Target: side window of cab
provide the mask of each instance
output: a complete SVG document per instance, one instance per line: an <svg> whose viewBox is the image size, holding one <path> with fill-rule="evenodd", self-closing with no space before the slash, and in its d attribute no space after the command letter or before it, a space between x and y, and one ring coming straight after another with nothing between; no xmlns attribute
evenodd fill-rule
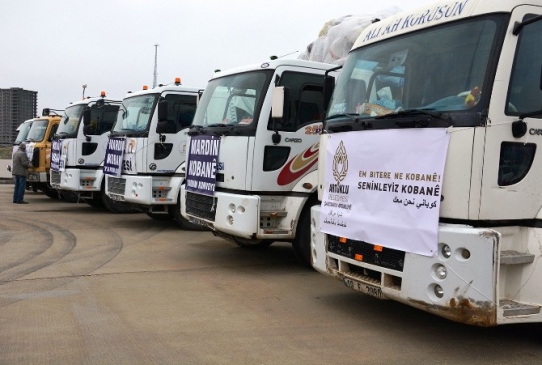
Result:
<svg viewBox="0 0 542 365"><path fill-rule="evenodd" d="M542 20L527 25L523 28L518 36L518 42L510 82L505 110L506 115L518 115L542 110L542 50L540 36L542 33ZM523 20L525 21L532 18L537 15L528 14Z"/></svg>
<svg viewBox="0 0 542 365"><path fill-rule="evenodd" d="M288 106L288 114L280 121L274 121L270 118L268 125L268 130L273 130L273 126L275 122L275 126L278 131L295 131L306 125L324 120L323 75L310 75L293 72L283 72L278 86L283 86L289 89L289 98L286 102Z"/></svg>

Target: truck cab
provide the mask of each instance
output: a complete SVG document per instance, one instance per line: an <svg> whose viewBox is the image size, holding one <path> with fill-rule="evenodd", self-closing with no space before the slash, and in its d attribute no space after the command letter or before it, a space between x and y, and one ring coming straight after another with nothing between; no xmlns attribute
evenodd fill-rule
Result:
<svg viewBox="0 0 542 365"><path fill-rule="evenodd" d="M49 197L54 198L60 198L59 194L49 183L50 178L51 148L51 144L53 136L57 129L61 118L56 111L49 109L44 109L41 117L37 117L29 121L31 125L26 138L27 147L26 152L30 161L32 162L33 167L28 169L28 174L27 183L35 190L40 190Z"/></svg>
<svg viewBox="0 0 542 365"><path fill-rule="evenodd" d="M326 118L319 162L319 198L323 204L312 209L311 245L313 266L319 271L341 280L347 287L378 298L395 300L455 321L480 326L542 321L542 274L540 245L542 209L542 156L539 151L542 126L542 53L538 44L542 30L542 1L480 1L441 1L376 22L361 33L338 77Z"/></svg>
<svg viewBox="0 0 542 365"><path fill-rule="evenodd" d="M27 120L20 124L17 128L17 135L15 140L13 143L12 151L12 155L16 152L20 144L21 143L26 141L26 138L30 130L32 123L32 118L31 120ZM7 167L8 171L12 172L11 171L11 165L13 164L9 163Z"/></svg>
<svg viewBox="0 0 542 365"><path fill-rule="evenodd" d="M95 207L105 207L112 212L121 213L127 211L124 207L108 199L105 193L103 171L103 162L109 134L116 119L120 101L109 100L105 98L105 92L102 92L100 97L94 97L86 98L71 104L64 111L53 141L53 152L51 170L51 185L56 189L62 192L76 194L79 199Z"/></svg>
<svg viewBox="0 0 542 365"><path fill-rule="evenodd" d="M314 62L289 59L277 59L258 64L216 73L208 84L198 107L193 124L189 131L189 141L187 181L181 192L183 214L193 222L209 227L214 234L234 242L240 246L266 246L275 241L293 241L294 252L303 263L308 264L309 250L300 232L308 230L309 206L316 201L316 166L320 134L324 114L323 95L323 75L332 65ZM216 156L207 157L216 160L212 173L215 182L208 185L198 175L199 154L198 146L204 138L219 146ZM271 111L276 87L282 101L276 118L272 118ZM205 193L198 186L212 186Z"/></svg>
<svg viewBox="0 0 542 365"><path fill-rule="evenodd" d="M109 198L131 206L144 212L152 218L158 220L175 220L183 228L195 228L180 215L179 191L185 175L184 166L186 151L187 132L195 113L201 89L182 86L178 77L173 84L161 85L151 89L145 87L141 91L130 93L123 99L110 138L123 140L125 148L122 158L122 165L118 175L106 175L106 191Z"/></svg>

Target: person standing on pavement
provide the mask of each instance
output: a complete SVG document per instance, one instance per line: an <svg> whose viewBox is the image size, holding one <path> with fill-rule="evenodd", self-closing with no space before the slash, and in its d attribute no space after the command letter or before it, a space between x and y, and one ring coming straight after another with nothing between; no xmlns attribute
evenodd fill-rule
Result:
<svg viewBox="0 0 542 365"><path fill-rule="evenodd" d="M20 204L28 204L28 202L24 201L24 195L26 187L26 179L28 175L28 168L33 167L26 154L26 143L21 143L17 151L13 154L12 171L12 175L15 183L13 199L13 203Z"/></svg>

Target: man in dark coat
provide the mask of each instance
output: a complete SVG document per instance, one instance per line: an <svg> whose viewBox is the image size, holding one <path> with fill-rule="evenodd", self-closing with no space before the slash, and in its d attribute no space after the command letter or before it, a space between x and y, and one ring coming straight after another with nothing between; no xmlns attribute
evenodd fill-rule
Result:
<svg viewBox="0 0 542 365"><path fill-rule="evenodd" d="M29 203L23 200L26 186L26 181L28 174L28 168L33 166L29 160L26 154L26 143L21 143L17 151L13 154L12 163L12 173L15 184L14 191L13 199L13 203L20 204L27 204Z"/></svg>

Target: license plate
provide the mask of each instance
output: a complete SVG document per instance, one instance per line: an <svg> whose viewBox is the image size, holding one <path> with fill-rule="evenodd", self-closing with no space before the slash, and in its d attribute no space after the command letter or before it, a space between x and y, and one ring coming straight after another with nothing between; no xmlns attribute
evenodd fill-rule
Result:
<svg viewBox="0 0 542 365"><path fill-rule="evenodd" d="M371 285L370 285L360 282L347 278L343 278L343 282L348 288L370 295L379 299L383 299L381 288Z"/></svg>
<svg viewBox="0 0 542 365"><path fill-rule="evenodd" d="M114 201L124 201L124 197L119 195L110 195L110 199Z"/></svg>
<svg viewBox="0 0 542 365"><path fill-rule="evenodd" d="M205 221L197 218L189 217L189 222L194 224L207 227L208 225L209 224Z"/></svg>

